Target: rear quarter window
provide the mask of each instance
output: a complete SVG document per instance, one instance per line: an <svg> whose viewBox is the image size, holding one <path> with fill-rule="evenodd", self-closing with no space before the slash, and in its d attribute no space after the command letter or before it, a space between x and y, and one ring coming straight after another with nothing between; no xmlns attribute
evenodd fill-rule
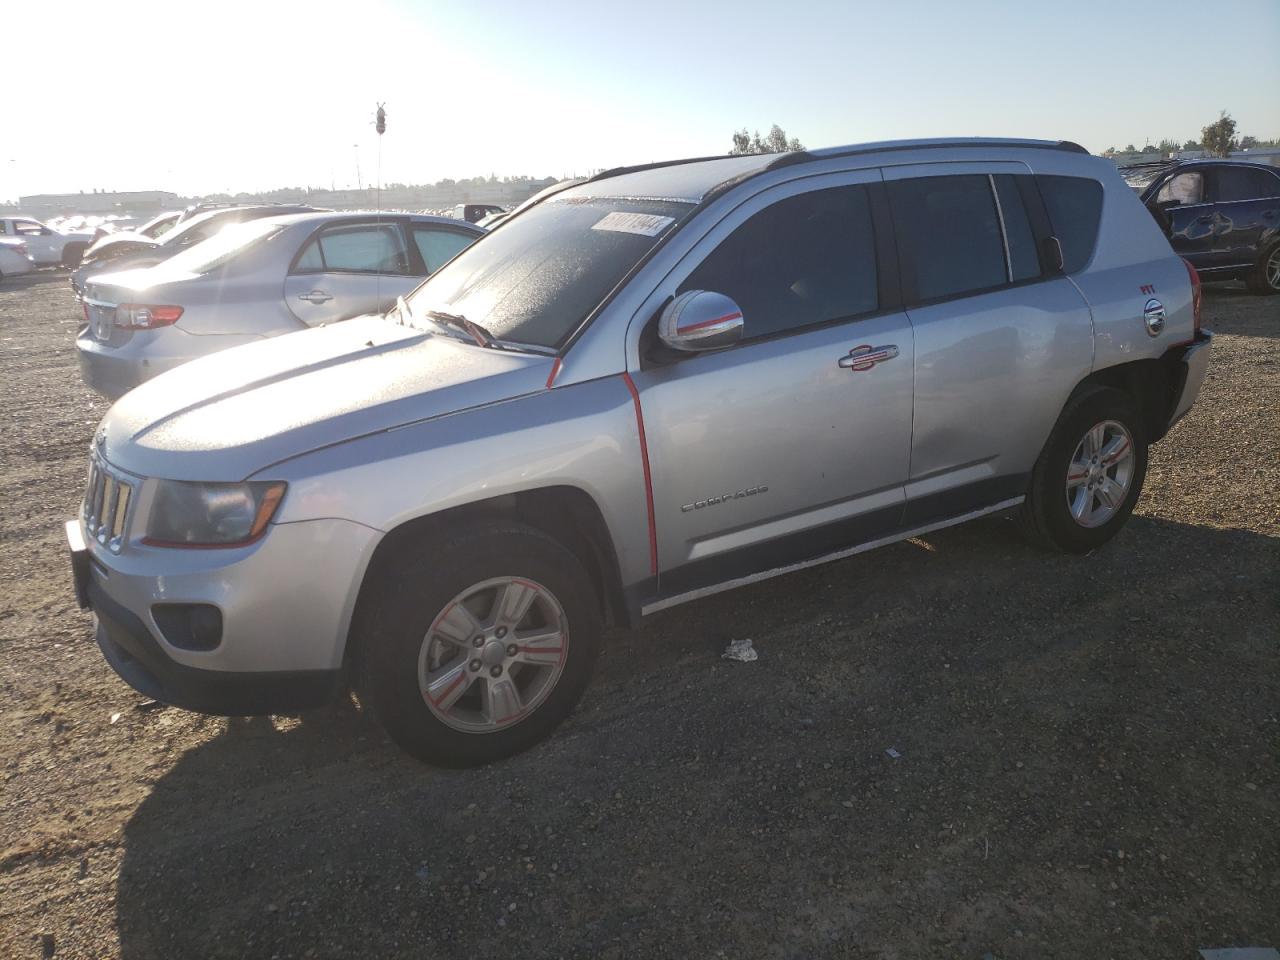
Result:
<svg viewBox="0 0 1280 960"><path fill-rule="evenodd" d="M1103 189L1100 183L1090 178L1049 175L1037 175L1036 179L1055 235L1062 247L1064 272L1068 274L1077 272L1085 266L1092 257L1097 240L1103 196Z"/></svg>

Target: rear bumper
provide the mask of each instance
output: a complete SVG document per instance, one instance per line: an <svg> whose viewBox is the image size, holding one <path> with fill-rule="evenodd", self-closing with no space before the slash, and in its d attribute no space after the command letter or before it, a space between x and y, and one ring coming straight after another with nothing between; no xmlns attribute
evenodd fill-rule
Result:
<svg viewBox="0 0 1280 960"><path fill-rule="evenodd" d="M1213 335L1211 331L1201 330L1192 342L1176 348L1171 353L1181 375L1181 388L1175 391L1175 397L1168 424L1170 428L1188 412L1198 397L1205 378L1210 357Z"/></svg>

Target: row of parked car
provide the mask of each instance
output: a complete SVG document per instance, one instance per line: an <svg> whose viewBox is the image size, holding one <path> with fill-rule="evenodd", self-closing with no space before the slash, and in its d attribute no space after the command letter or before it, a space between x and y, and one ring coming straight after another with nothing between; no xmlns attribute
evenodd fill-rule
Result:
<svg viewBox="0 0 1280 960"><path fill-rule="evenodd" d="M158 374L217 350L368 314L385 312L427 276L486 231L464 220L411 214L330 212L303 206L259 205L207 210L177 222L161 234L161 217L134 233L112 233L92 244L70 281L82 303L86 324L76 341L83 378L92 388L113 399Z"/></svg>

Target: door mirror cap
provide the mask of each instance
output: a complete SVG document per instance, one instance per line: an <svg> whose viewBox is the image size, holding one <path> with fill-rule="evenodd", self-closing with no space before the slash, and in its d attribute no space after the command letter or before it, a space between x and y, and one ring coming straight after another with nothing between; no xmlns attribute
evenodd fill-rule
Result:
<svg viewBox="0 0 1280 960"><path fill-rule="evenodd" d="M667 304L659 316L658 331L661 341L670 348L684 352L695 352L722 348L738 342L742 336L744 320L740 308L730 297L710 291L693 290L682 294Z"/></svg>

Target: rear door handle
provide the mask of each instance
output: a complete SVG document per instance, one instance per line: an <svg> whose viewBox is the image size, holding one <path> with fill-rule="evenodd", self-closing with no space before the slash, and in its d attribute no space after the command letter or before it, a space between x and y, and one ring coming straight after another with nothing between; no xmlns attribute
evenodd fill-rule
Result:
<svg viewBox="0 0 1280 960"><path fill-rule="evenodd" d="M897 357L899 352L898 347L894 345L873 346L864 344L851 349L847 355L842 357L838 361L838 366L843 369L848 369L855 372L860 372L872 369L875 365Z"/></svg>
<svg viewBox="0 0 1280 960"><path fill-rule="evenodd" d="M315 289L307 293L298 295L298 300L306 301L315 304L322 304L334 298L326 292L318 289Z"/></svg>

